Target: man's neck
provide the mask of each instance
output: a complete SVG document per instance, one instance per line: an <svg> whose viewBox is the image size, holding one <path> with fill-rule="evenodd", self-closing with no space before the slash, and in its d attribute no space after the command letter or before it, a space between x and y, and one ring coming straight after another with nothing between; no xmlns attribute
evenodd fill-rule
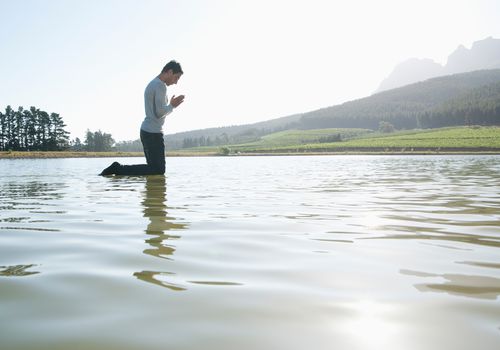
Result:
<svg viewBox="0 0 500 350"><path fill-rule="evenodd" d="M162 82L166 84L166 79L165 81L166 77L163 75L165 74L159 74L158 77Z"/></svg>

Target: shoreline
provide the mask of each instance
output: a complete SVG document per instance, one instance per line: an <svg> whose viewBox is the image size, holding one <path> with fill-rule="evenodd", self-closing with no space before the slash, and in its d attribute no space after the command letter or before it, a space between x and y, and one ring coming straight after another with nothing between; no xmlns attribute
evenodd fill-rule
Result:
<svg viewBox="0 0 500 350"><path fill-rule="evenodd" d="M167 152L165 157L222 157L255 156L295 156L348 155L500 155L500 150L495 149L491 150L456 149L424 150L388 150L382 151L378 149L372 150L353 150L333 151L273 152L268 151L240 153L226 155L222 155L217 152ZM113 158L144 157L143 152L85 152L63 151L38 151L34 152L26 151L4 151L0 153L0 159L39 159L62 158Z"/></svg>
<svg viewBox="0 0 500 350"><path fill-rule="evenodd" d="M28 159L61 158L98 158L121 157L139 157L144 155L143 152L88 152L66 151L2 151L0 154L0 159Z"/></svg>

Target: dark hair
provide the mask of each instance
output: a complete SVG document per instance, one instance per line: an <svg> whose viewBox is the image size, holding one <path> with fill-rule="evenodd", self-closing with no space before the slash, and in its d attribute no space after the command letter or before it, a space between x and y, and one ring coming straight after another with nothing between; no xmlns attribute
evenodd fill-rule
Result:
<svg viewBox="0 0 500 350"><path fill-rule="evenodd" d="M177 61L173 60L172 60L166 64L163 68L161 72L162 73L164 73L168 71L169 70L173 70L171 71L175 74L179 73L183 74L183 72L181 66Z"/></svg>

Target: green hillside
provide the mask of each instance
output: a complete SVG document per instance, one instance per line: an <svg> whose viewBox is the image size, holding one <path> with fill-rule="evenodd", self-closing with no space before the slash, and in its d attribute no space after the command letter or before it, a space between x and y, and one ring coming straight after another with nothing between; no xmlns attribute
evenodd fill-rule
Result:
<svg viewBox="0 0 500 350"><path fill-rule="evenodd" d="M225 146L231 153L277 153L300 152L412 152L420 151L481 152L500 152L500 127L456 127L452 128L445 128L425 130L415 130L395 132L390 134L384 134L364 129L343 129L299 130L289 130L268 135L256 142L240 144L236 144ZM215 147L197 147L183 152L207 152L218 153L222 149ZM341 135L341 141L327 142L328 137Z"/></svg>
<svg viewBox="0 0 500 350"><path fill-rule="evenodd" d="M357 139L339 143L331 143L322 145L314 144L309 144L304 146L304 150L319 149L354 149L358 148L373 149L399 149L406 148L407 150L416 149L439 149L443 150L450 149L459 149L468 150L481 149L500 150L500 127L484 127L478 128L460 127L458 128L446 128L415 132L403 132L393 135L369 137ZM294 149L293 145L283 148L290 149Z"/></svg>
<svg viewBox="0 0 500 350"><path fill-rule="evenodd" d="M373 132L368 129L319 129L317 130L288 130L271 134L264 136L259 140L254 142L235 145L231 146L236 150L253 149L271 149L275 147L283 147L310 144L320 144L332 142L338 142L362 136Z"/></svg>

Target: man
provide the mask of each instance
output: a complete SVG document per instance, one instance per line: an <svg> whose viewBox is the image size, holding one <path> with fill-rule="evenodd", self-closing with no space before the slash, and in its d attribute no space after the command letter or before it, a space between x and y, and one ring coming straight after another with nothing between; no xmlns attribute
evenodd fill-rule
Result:
<svg viewBox="0 0 500 350"><path fill-rule="evenodd" d="M173 60L165 65L160 74L151 81L147 86L144 93L145 111L145 118L141 125L140 134L140 138L142 143L147 164L131 165L122 165L118 162L114 162L108 167L102 171L100 175L142 175L165 174L165 148L162 128L166 117L168 115L184 101L184 95L176 96L172 96L169 104L166 87L177 83L183 73L182 69L179 63Z"/></svg>

